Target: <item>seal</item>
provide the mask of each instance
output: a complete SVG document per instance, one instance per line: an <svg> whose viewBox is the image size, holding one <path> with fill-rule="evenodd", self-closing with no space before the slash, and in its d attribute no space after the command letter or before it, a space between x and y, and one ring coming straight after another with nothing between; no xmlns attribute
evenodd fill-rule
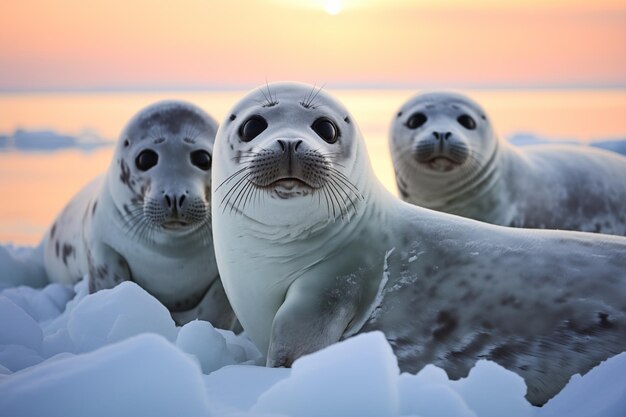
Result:
<svg viewBox="0 0 626 417"><path fill-rule="evenodd" d="M212 219L217 261L224 287L244 330L266 356L268 366L290 366L295 359L358 333L380 329L394 348L402 371L415 372L431 362L443 368L455 379L464 376L478 359L488 358L521 375L528 385L528 400L540 405L557 393L574 373L585 372L603 360L626 349L626 237L587 233L502 227L409 205L388 193L373 174L359 129L346 109L326 92L298 83L276 83L254 90L237 103L218 131L214 151Z"/></svg>
<svg viewBox="0 0 626 417"><path fill-rule="evenodd" d="M621 235L626 235L626 157L609 151L573 145L538 145L519 148L497 137L485 111L474 101L460 94L445 92L430 92L417 95L406 102L400 109L391 126L389 143L394 166L399 194L404 201L420 206L504 226L572 230Z"/></svg>
<svg viewBox="0 0 626 417"><path fill-rule="evenodd" d="M106 173L90 182L68 203L44 237L44 266L50 281L73 283L87 275L90 292L113 287L123 281L132 280L164 304L180 324L198 318L210 321L217 327L232 328L237 322L223 290L214 256L210 215L210 190L213 143L218 124L199 108L188 103L176 101L164 101L147 107L134 116L122 132L115 149L112 163Z"/></svg>

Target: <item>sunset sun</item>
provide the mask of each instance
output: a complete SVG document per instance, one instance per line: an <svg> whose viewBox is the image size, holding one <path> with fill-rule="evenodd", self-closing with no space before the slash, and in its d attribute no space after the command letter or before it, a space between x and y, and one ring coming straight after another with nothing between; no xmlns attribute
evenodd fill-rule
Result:
<svg viewBox="0 0 626 417"><path fill-rule="evenodd" d="M343 9L343 8L342 4L340 0L326 0L324 3L323 7L326 12L331 15L335 16L339 14Z"/></svg>

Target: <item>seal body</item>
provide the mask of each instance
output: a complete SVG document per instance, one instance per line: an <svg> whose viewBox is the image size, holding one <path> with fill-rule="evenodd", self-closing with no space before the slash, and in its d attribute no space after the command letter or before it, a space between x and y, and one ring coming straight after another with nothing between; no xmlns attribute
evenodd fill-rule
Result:
<svg viewBox="0 0 626 417"><path fill-rule="evenodd" d="M197 107L184 102L168 101L154 104L140 111L128 124L117 143L112 163L108 171L88 184L66 206L44 238L44 265L50 281L72 283L87 275L90 292L112 287L125 280L133 280L158 299L171 311L174 317L180 324L196 318L208 320L218 327L230 328L237 323L220 281L214 256L210 216L210 181L213 144L217 126L214 120Z"/></svg>
<svg viewBox="0 0 626 417"><path fill-rule="evenodd" d="M390 145L399 193L404 201L420 206L504 226L573 230L621 235L626 235L626 157L607 151L572 145L541 145L518 148L497 137L485 112L479 105L463 95L444 92L432 92L417 95L402 106L391 126Z"/></svg>
<svg viewBox="0 0 626 417"><path fill-rule="evenodd" d="M574 373L585 372L604 359L626 349L626 238L585 233L505 228L409 205L388 194L373 175L359 130L345 108L326 93L302 84L278 83L254 91L239 102L217 132L213 178L213 225L217 260L225 289L246 333L267 356L267 366L289 366L297 358L363 331L382 330L395 350L402 370L415 372L430 362L442 367L455 379L465 375L479 358L489 358L522 375L528 386L528 400L540 405L557 393Z"/></svg>

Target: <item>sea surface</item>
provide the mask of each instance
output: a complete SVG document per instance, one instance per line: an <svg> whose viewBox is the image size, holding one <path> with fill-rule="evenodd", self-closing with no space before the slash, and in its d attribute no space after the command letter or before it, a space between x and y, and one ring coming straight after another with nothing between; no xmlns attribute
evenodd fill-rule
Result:
<svg viewBox="0 0 626 417"><path fill-rule="evenodd" d="M190 101L203 108L219 122L227 115L230 108L246 91L214 92L90 93L36 93L0 94L0 243L11 243L19 245L33 245L38 243L55 217L74 194L92 178L106 171L112 156L112 146L68 146L57 149L38 146L16 148L7 145L18 128L31 133L46 130L71 137L97 136L114 141L129 119L141 108L156 101L166 99L180 99ZM604 90L462 90L486 109L497 132L504 137L527 134L554 141L575 141L585 143L598 140L623 140L626 136L626 89L608 89ZM387 142L388 129L398 109L416 90L328 90L346 105L359 125L366 141L372 163L377 176L392 192L396 192Z"/></svg>

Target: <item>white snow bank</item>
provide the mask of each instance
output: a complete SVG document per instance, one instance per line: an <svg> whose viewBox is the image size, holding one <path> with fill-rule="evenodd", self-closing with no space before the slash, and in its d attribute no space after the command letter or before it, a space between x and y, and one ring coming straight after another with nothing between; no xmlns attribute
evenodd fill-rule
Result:
<svg viewBox="0 0 626 417"><path fill-rule="evenodd" d="M576 376L561 393L540 410L530 405L524 400L525 388L522 378L491 362L480 360L465 379L450 381L441 369L429 365L416 375L400 374L395 356L381 332L362 334L295 361L292 369L272 369L254 365L261 363L260 354L247 338L213 328L208 322L194 321L181 328L176 327L164 306L134 283L123 283L115 288L88 295L86 283L81 281L74 289L55 284L39 289L20 287L5 289L0 296L0 414L10 416L62 415L67 416L131 415L280 416L404 416L435 417L536 416L540 417L575 416L613 417L626 407L626 353L616 356L582 377Z"/></svg>
<svg viewBox="0 0 626 417"><path fill-rule="evenodd" d="M0 139L0 150L5 151L41 151L46 152L74 148L89 151L99 147L112 145L114 142L104 138L92 130L86 129L75 135L59 133L52 130L40 130L30 131L21 129L17 129L10 135L3 135Z"/></svg>

